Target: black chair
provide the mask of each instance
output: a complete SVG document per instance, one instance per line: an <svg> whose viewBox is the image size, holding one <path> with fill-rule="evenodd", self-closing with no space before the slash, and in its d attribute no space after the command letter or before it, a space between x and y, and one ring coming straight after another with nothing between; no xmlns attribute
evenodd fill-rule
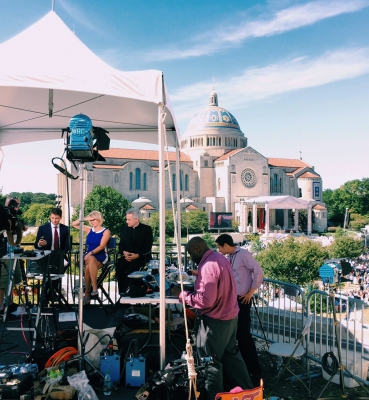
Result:
<svg viewBox="0 0 369 400"><path fill-rule="evenodd" d="M104 303L104 296L110 305L116 304L112 300L110 296L105 289L103 285L104 281L109 274L113 271L115 267L116 251L116 238L110 238L107 245L108 259L102 266L99 271L97 278L97 286L98 290L100 289L102 294L100 295L90 297L91 301L97 301L105 311L109 314L109 312ZM92 287L89 292L92 293Z"/></svg>

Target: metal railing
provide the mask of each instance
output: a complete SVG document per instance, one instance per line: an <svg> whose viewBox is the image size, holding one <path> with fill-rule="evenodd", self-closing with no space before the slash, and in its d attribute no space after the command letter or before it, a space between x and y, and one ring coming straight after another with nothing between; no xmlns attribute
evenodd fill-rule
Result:
<svg viewBox="0 0 369 400"><path fill-rule="evenodd" d="M307 344L309 354L311 359L317 362L321 362L321 356L331 351L336 355L338 354L338 346L339 344L342 360L342 364L359 380L363 383L368 384L367 380L367 375L369 363L369 336L368 327L364 322L366 309L368 312L368 305L362 300L345 296L338 293L334 293L330 296L327 292L319 290L315 290L308 294L307 303L307 309L309 313L313 315L313 322L310 331L310 340ZM336 335L333 307L335 307L335 311L338 335Z"/></svg>
<svg viewBox="0 0 369 400"><path fill-rule="evenodd" d="M265 278L261 287L255 294L255 307L251 307L251 327L253 335L268 342L294 342L301 332L308 315L313 314L313 320L306 345L309 359L316 363L321 364L322 355L330 351L337 355L337 339L340 345L343 363L354 376L365 384L369 384L366 380L369 361L369 325L365 324L366 312L369 316L368 305L361 300L338 294L334 294L334 304L339 331L338 338L335 333L333 317L332 302L328 293L320 290L312 290L306 297L303 289L296 285L286 282ZM79 255L78 244L73 246L69 268L62 279L62 293L71 304L76 301L74 288L79 285L78 279L79 273ZM115 274L115 269L113 265L105 280L104 288L113 302L119 301L119 294ZM170 265L177 262L177 255L169 245L166 254L166 264ZM115 264L117 253L113 248L110 252L110 263ZM186 255L182 253L183 265L187 265ZM159 252L153 251L153 258L158 258ZM101 295L104 303L108 300Z"/></svg>
<svg viewBox="0 0 369 400"><path fill-rule="evenodd" d="M331 300L329 293L319 290L313 290L305 297L303 289L296 285L276 280L264 279L262 287L256 292L255 301L257 307L251 307L252 329L253 335L261 339L265 339L269 342L294 342L304 326L307 316L313 314L313 322L311 326L306 344L307 353L310 360L321 365L323 355L331 351L337 356L337 341L340 345L342 364L361 382L368 385L367 377L369 362L369 326L365 324L366 312L369 316L368 306L364 301L335 293ZM339 335L335 334L332 305L334 301ZM353 382L347 381L347 387L354 383ZM329 375L325 377L329 379Z"/></svg>

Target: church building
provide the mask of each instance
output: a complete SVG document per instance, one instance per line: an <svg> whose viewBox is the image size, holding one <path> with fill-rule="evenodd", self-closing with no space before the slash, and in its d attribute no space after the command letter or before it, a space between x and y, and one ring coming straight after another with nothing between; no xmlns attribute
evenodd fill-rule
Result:
<svg viewBox="0 0 369 400"><path fill-rule="evenodd" d="M232 218L239 222L241 232L251 231L256 232L263 231L267 234L274 231L298 230L297 217L295 225L291 226L291 211L298 215L298 210L306 209L308 213L308 234L313 231L324 232L327 227L327 211L322 200L322 179L312 166L300 159L271 158L266 157L250 146L235 117L227 110L219 106L217 94L213 90L210 95L208 107L201 110L193 117L181 139L180 164L180 177L176 176L174 150L165 154L166 166L166 207L171 208L170 180L175 202L177 189L180 191L181 201L180 208L189 211L198 209L207 212L232 213ZM85 163L84 193L88 194L95 185L109 186L117 190L138 208L144 218L149 217L153 211L157 211L159 203L158 151L152 150L111 149L100 152L107 162ZM71 206L75 207L80 201L80 181L71 181ZM59 192L64 198L63 187L64 175L59 177Z"/></svg>

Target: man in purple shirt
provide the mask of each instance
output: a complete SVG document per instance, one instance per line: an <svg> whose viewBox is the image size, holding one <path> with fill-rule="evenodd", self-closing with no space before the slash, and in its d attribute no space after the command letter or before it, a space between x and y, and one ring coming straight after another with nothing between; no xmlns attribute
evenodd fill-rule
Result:
<svg viewBox="0 0 369 400"><path fill-rule="evenodd" d="M209 249L205 241L200 237L194 237L187 243L186 248L193 262L198 265L198 272L193 292L184 291L180 293L172 290L172 294L178 294L181 301L183 296L186 304L195 309L197 314L195 328L196 345L201 357L213 357L213 363L208 367L205 385L209 399L214 399L216 394L223 391L223 371L231 387L239 386L244 389L251 388L252 384L245 364L237 347L236 336L237 320L239 311L236 288L230 264L222 255Z"/></svg>
<svg viewBox="0 0 369 400"><path fill-rule="evenodd" d="M259 386L262 375L255 343L251 334L251 320L250 316L251 300L254 293L261 286L264 276L262 268L248 251L235 245L232 236L225 234L221 234L216 240L216 242L219 252L226 256L230 261L237 289L238 304L240 310L238 316L237 339L240 352L245 362L252 381L255 387Z"/></svg>

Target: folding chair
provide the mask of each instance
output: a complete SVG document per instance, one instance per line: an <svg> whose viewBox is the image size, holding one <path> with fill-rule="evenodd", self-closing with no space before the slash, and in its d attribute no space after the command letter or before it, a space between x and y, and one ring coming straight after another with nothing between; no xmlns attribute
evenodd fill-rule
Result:
<svg viewBox="0 0 369 400"><path fill-rule="evenodd" d="M107 262L103 264L99 271L97 279L97 287L101 290L102 294L101 296L97 296L91 297L91 301L96 300L101 305L105 312L109 313L109 312L103 303L103 294L110 304L111 305L116 304L112 300L107 292L103 286L104 280L115 267L116 243L116 238L110 238L107 245L108 258ZM90 291L92 291L92 287Z"/></svg>
<svg viewBox="0 0 369 400"><path fill-rule="evenodd" d="M305 355L306 351L303 345L304 339L308 333L311 325L313 316L311 314L307 319L304 327L302 331L298 336L295 341L295 343L283 343L279 342L271 344L269 348L269 353L276 356L282 357L283 361L278 370L278 377L274 385L275 386L286 369L297 379L304 385L306 389L310 392L311 383L311 379L309 370L308 365L308 360L306 356L306 363L305 367L303 361L297 362ZM304 381L289 368L290 362L294 362L306 375L308 377L309 385L307 386Z"/></svg>

